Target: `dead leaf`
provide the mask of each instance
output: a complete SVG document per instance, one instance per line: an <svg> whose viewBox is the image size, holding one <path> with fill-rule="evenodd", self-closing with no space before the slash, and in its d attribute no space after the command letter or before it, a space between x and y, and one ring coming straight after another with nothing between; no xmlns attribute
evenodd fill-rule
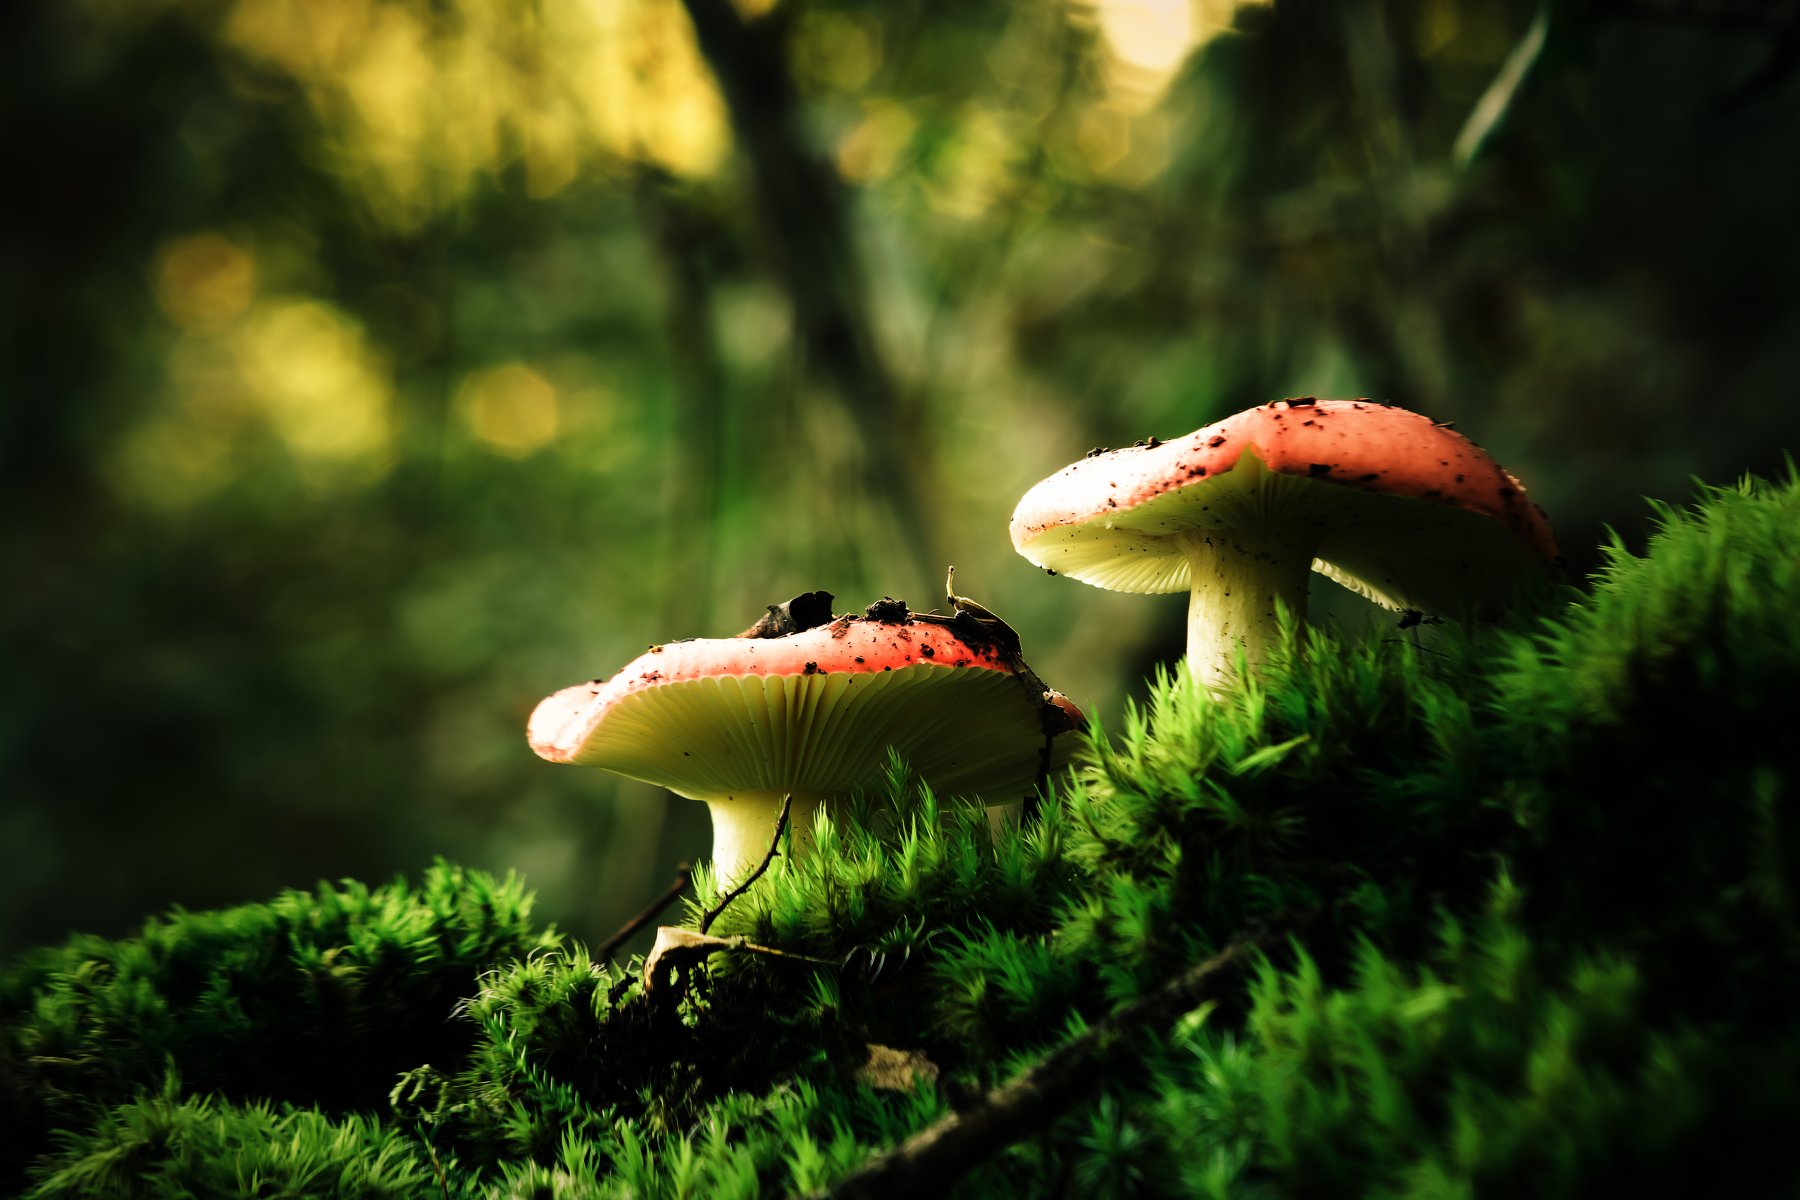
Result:
<svg viewBox="0 0 1800 1200"><path fill-rule="evenodd" d="M916 1090L921 1084L934 1084L939 1075L939 1068L920 1050L901 1050L877 1044L868 1044L868 1059L855 1072L854 1079L875 1089L908 1092Z"/></svg>

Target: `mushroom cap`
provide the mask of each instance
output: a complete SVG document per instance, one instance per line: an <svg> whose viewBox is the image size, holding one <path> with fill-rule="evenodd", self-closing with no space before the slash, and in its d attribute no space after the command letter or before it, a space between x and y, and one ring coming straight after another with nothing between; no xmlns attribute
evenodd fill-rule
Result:
<svg viewBox="0 0 1800 1200"><path fill-rule="evenodd" d="M564 688L538 704L526 731L533 750L547 760L600 767L702 800L758 791L840 796L880 775L890 746L929 784L946 795L981 795L1006 802L1030 794L1044 768L1066 763L1074 740L1060 735L1081 725L1064 697L1049 698L1031 674L994 646L967 640L946 624L844 617L822 626L781 637L696 639L653 647L609 679Z"/></svg>
<svg viewBox="0 0 1800 1200"><path fill-rule="evenodd" d="M1016 507L1010 530L1017 551L1037 565L1108 590L1146 593L1186 591L1191 587L1190 552L1209 537L1257 526L1284 532L1312 558L1312 568L1384 606L1437 612L1494 607L1527 580L1548 578L1560 561L1548 521L1519 482L1467 437L1420 414L1368 401L1282 400L1236 414L1180 438L1092 454L1033 486Z"/></svg>

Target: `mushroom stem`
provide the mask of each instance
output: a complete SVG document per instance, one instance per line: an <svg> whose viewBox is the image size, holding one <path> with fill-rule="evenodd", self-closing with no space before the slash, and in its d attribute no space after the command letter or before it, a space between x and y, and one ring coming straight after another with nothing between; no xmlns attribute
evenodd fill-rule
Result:
<svg viewBox="0 0 1800 1200"><path fill-rule="evenodd" d="M1305 617L1308 578L1313 557L1309 540L1291 529L1277 528L1197 531L1184 535L1191 576L1186 662L1201 682L1214 691L1228 687L1234 679L1238 647L1242 645L1250 669L1260 667L1278 636L1277 600L1299 618Z"/></svg>
<svg viewBox="0 0 1800 1200"><path fill-rule="evenodd" d="M710 811L714 835L712 860L718 885L730 885L756 867L767 853L784 798L789 794L786 790L768 791L756 790L705 799ZM788 826L797 840L810 840L814 813L831 798L819 794L794 792Z"/></svg>

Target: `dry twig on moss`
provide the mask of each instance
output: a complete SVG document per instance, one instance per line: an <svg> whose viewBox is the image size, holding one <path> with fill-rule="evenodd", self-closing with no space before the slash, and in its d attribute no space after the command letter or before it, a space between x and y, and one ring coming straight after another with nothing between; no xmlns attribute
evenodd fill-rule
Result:
<svg viewBox="0 0 1800 1200"><path fill-rule="evenodd" d="M707 934L717 917L767 871L778 851L781 840L789 821L793 796L790 792L784 799L778 814L770 844L761 862L753 871L724 895L702 918L698 927L700 934Z"/></svg>
<svg viewBox="0 0 1800 1200"><path fill-rule="evenodd" d="M594 957L597 962L608 962L623 944L645 927L680 897L691 881L691 868L688 863L678 865L676 878L665 892L639 913L628 921L603 944Z"/></svg>
<svg viewBox="0 0 1800 1200"><path fill-rule="evenodd" d="M987 1094L974 1106L948 1115L846 1177L822 1194L824 1200L857 1200L937 1194L988 1157L1041 1130L1080 1098L1092 1092L1095 1079L1103 1076L1105 1068L1136 1053L1145 1034L1170 1026L1177 1018L1217 995L1224 985L1238 977L1253 951L1267 945L1275 933L1269 931L1239 940L1121 1009L1056 1051L1032 1069Z"/></svg>

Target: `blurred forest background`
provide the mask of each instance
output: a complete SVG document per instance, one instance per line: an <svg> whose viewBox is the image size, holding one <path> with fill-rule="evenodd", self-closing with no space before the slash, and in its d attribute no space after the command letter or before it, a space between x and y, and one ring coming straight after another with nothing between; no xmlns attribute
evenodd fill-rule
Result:
<svg viewBox="0 0 1800 1200"><path fill-rule="evenodd" d="M168 905L217 906L328 877L414 873L435 855L528 876L547 917L598 941L708 844L704 807L608 775L539 763L523 744L525 715L550 690L614 670L653 641L737 632L773 601L823 587L848 611L888 593L930 607L954 561L960 587L1015 624L1039 673L1111 725L1149 668L1179 655L1184 598L1115 596L1040 574L1010 551L1006 520L1023 489L1094 447L1175 434L1273 397L1366 395L1454 421L1526 481L1583 571L1606 524L1639 539L1649 496L1684 499L1691 479L1774 471L1800 442L1800 4L1721 0L1275 0L920 0L26 0L0 16L4 56L0 402L0 953L83 929L114 935Z"/></svg>

